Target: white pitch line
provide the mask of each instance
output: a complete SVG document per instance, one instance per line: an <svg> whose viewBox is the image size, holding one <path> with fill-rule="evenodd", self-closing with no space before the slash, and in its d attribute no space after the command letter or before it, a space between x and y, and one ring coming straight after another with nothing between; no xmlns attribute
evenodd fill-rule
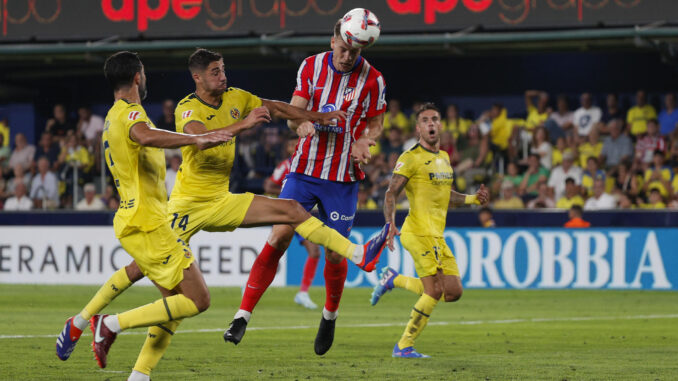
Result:
<svg viewBox="0 0 678 381"><path fill-rule="evenodd" d="M427 325L445 326L450 325L471 325L494 324L536 323L549 322L565 322L619 320L665 319L669 319L678 318L678 314L668 314L662 315L657 314L653 315L614 316L604 317L566 317L544 318L523 318L513 319L491 320L458 321L452 322L445 321L439 322L431 322ZM299 325L297 326L257 327L251 327L246 330L250 331L291 330L297 330L317 328L317 325ZM403 322L398 323L379 323L344 325L339 326L343 328L363 328L386 327L398 327L407 325ZM55 338L59 335L0 335L0 339L18 339L41 338ZM225 328L213 328L211 329L199 329L178 331L175 333L202 333L221 332ZM120 335L146 335L146 332L136 331L131 332L124 332ZM91 336L91 333L83 333L83 336Z"/></svg>

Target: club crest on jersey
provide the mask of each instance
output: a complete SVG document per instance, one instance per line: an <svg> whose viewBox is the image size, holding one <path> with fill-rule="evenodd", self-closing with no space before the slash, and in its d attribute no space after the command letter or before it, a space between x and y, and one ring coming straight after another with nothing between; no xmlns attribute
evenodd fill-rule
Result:
<svg viewBox="0 0 678 381"><path fill-rule="evenodd" d="M230 111L230 113L231 117L235 119L239 119L240 117L240 112L237 108L233 107Z"/></svg>
<svg viewBox="0 0 678 381"><path fill-rule="evenodd" d="M348 102L352 101L355 97L355 93L356 94L355 88L346 88L344 92L344 101Z"/></svg>
<svg viewBox="0 0 678 381"><path fill-rule="evenodd" d="M133 121L139 118L140 114L140 112L138 111L133 111L129 113L128 118L128 119Z"/></svg>
<svg viewBox="0 0 678 381"><path fill-rule="evenodd" d="M191 116L193 112L193 110L187 110L182 113L182 119L185 119Z"/></svg>

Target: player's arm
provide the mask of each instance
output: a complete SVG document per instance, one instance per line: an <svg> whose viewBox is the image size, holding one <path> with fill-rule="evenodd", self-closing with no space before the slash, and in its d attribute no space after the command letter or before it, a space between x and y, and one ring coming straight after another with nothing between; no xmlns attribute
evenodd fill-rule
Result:
<svg viewBox="0 0 678 381"><path fill-rule="evenodd" d="M245 130L255 127L263 123L269 123L271 119L268 109L264 107L258 107L253 109L244 119L225 127L211 130L208 130L202 121L198 120L193 120L185 124L183 128L183 132L191 134L204 134L209 132L224 131L228 133L232 136L236 136Z"/></svg>
<svg viewBox="0 0 678 381"><path fill-rule="evenodd" d="M367 124L360 137L353 143L351 153L354 160L364 163L367 163L371 157L369 150L369 147L375 145L377 140L381 134L383 127L384 113L369 118L367 118Z"/></svg>
<svg viewBox="0 0 678 381"><path fill-rule="evenodd" d="M173 132L152 128L145 122L140 122L135 124L130 128L129 135L132 140L143 146L147 146L159 148L176 148L188 145L195 145L200 149L207 149L228 141L232 139L232 134L227 131L217 131L201 134L185 134Z"/></svg>
<svg viewBox="0 0 678 381"><path fill-rule="evenodd" d="M306 110L308 102L306 99L298 96L293 96L293 102L295 97L303 99L303 107L299 106L295 103L289 104L284 102L266 99L262 99L262 103L263 107L266 107L273 116L291 121L307 121L312 120L322 125L326 125L338 120L344 120L347 112L340 110L324 113ZM301 104L302 102L296 102Z"/></svg>
<svg viewBox="0 0 678 381"><path fill-rule="evenodd" d="M459 193L451 189L450 201L456 206L463 205L485 205L489 203L490 198L489 193L486 187L482 183L478 191L474 195L470 195Z"/></svg>
<svg viewBox="0 0 678 381"><path fill-rule="evenodd" d="M405 176L398 174L393 174L389 184L389 186L385 194L384 205L384 211L385 221L391 224L387 238L387 244L390 250L395 250L393 242L395 235L400 235L399 229L396 226L395 221L396 201L409 179Z"/></svg>

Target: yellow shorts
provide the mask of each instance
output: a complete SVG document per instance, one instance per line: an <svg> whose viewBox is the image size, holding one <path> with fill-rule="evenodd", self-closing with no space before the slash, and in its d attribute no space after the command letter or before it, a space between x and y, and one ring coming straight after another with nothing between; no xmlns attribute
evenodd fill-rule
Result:
<svg viewBox="0 0 678 381"><path fill-rule="evenodd" d="M169 224L180 238L188 243L193 235L202 230L210 232L220 232L233 231L241 225L254 197L253 193L228 193L219 199L199 200L188 198L171 198L168 205Z"/></svg>
<svg viewBox="0 0 678 381"><path fill-rule="evenodd" d="M144 275L166 289L173 290L183 279L183 270L189 267L195 259L188 245L166 224L162 225L151 232L144 232L138 231L121 238L120 242L122 246L134 259Z"/></svg>
<svg viewBox="0 0 678 381"><path fill-rule="evenodd" d="M443 237L422 236L406 233L401 233L400 240L404 247L410 254L414 260L416 272L420 278L435 275L440 268L444 275L453 275L458 276L460 275L455 258Z"/></svg>

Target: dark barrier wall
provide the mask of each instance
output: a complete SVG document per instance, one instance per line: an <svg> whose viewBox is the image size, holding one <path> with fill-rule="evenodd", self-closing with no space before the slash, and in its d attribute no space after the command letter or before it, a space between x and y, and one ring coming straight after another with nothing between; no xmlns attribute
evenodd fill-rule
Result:
<svg viewBox="0 0 678 381"><path fill-rule="evenodd" d="M366 6L367 2L355 0L101 0L14 0L0 2L0 22L2 29L0 41L36 39L40 40L71 39L77 40L98 39L114 35L126 38L149 38L242 35L291 31L304 34L322 34L330 32L332 24L347 11L353 8ZM613 26L642 24L666 19L678 12L678 2L674 0L381 0L369 2L369 7L380 19L384 32L441 31L457 30L473 26L495 29Z"/></svg>
<svg viewBox="0 0 678 381"><path fill-rule="evenodd" d="M26 226L37 225L35 226L53 225L66 226L70 225L81 226L112 225L114 213L84 212L38 212L24 213L0 212L0 226L19 225ZM660 211L611 211L607 212L584 212L584 219L592 223L592 227L678 227L678 212ZM494 219L498 227L562 227L568 218L566 211L546 211L542 212L522 211L494 211ZM478 227L477 211L452 211L447 214L447 227ZM379 211L361 211L356 214L354 226L377 227L384 223L383 214ZM399 211L396 218L398 225L401 225L406 215L405 211Z"/></svg>

